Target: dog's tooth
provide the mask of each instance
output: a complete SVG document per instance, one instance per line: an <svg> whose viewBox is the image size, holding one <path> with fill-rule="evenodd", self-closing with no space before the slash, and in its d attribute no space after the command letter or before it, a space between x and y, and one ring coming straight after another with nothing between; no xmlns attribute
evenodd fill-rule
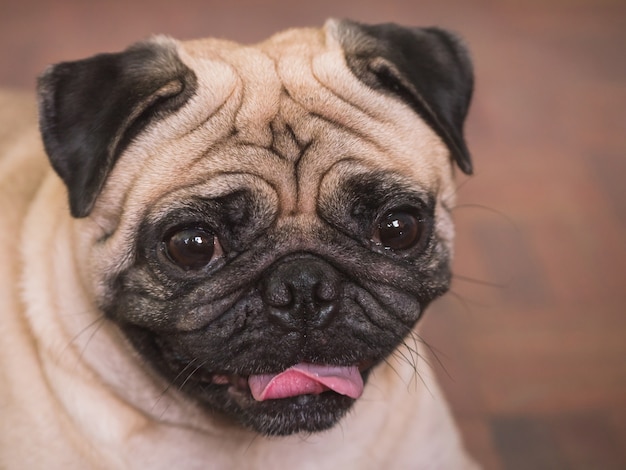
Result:
<svg viewBox="0 0 626 470"><path fill-rule="evenodd" d="M230 381L229 376L216 374L217 375L214 375L212 379L212 383L220 385L225 385L230 383Z"/></svg>

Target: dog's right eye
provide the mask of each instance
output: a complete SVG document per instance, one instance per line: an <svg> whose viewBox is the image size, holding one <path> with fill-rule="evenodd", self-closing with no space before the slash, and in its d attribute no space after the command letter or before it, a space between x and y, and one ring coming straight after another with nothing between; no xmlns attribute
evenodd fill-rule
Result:
<svg viewBox="0 0 626 470"><path fill-rule="evenodd" d="M163 242L164 250L167 256L173 263L186 270L196 270L201 269L206 266L214 259L222 254L222 249L216 236L212 233L202 228L184 228L168 235Z"/></svg>

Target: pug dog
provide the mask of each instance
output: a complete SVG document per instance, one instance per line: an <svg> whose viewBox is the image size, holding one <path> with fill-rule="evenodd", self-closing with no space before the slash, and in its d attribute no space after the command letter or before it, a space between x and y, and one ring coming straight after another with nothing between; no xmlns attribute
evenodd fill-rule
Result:
<svg viewBox="0 0 626 470"><path fill-rule="evenodd" d="M329 20L322 29L292 29L251 47L215 39L182 42L160 35L122 51L52 66L38 79L38 127L34 100L14 94L0 93L0 219L1 223L0 468L127 469L279 469L452 469L473 468L442 396L426 364L427 352L414 327L430 302L448 290L451 274L455 166L470 174L473 168L462 132L473 88L472 66L462 42L446 30Z"/></svg>

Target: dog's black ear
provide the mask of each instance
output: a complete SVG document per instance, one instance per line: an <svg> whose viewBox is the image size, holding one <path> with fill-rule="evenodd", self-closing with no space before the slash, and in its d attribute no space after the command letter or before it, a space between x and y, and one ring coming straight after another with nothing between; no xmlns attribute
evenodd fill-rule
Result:
<svg viewBox="0 0 626 470"><path fill-rule="evenodd" d="M83 217L89 214L116 160L127 144L153 119L161 117L183 105L193 95L196 85L196 76L178 57L174 42L166 38L158 38L153 40L135 44L122 53L102 54L80 61L60 63L49 68L38 80L40 127L45 148L53 167L68 187L71 213L75 217Z"/></svg>
<svg viewBox="0 0 626 470"><path fill-rule="evenodd" d="M451 150L452 157L466 174L472 174L471 158L463 136L463 125L468 111L473 89L473 70L467 51L458 38L447 31L437 28L406 28L393 24L365 25L349 21L342 21L335 24L339 39L345 51L347 64L356 76L369 86L393 94L407 103L433 128Z"/></svg>

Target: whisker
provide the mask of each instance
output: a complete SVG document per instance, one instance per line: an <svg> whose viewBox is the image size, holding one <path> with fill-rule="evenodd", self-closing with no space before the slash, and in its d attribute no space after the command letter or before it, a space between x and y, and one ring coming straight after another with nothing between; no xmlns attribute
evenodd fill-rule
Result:
<svg viewBox="0 0 626 470"><path fill-rule="evenodd" d="M173 380L168 382L166 386L159 395L151 407L151 412L155 409L162 399L177 381L198 358L195 358L188 362L185 366L176 376Z"/></svg>
<svg viewBox="0 0 626 470"><path fill-rule="evenodd" d="M457 182L457 183L453 191L450 196L450 198L455 199L453 198L459 197L458 196L460 192L472 179L468 178L461 182ZM446 199L442 202L448 207L450 207L450 204L448 204L450 200Z"/></svg>
<svg viewBox="0 0 626 470"><path fill-rule="evenodd" d="M104 315L105 314L101 314L92 321L85 326L77 333L74 336L65 346L60 352L59 357L62 357L72 345L76 344L81 337L91 329L93 329L90 334L86 341L82 346L78 354L78 359L76 364L76 368L84 355L86 349L91 341L106 319ZM81 313L81 315L87 314L88 312L84 313Z"/></svg>
<svg viewBox="0 0 626 470"><path fill-rule="evenodd" d="M476 203L461 203L463 204L458 204L452 207L452 211L457 211L469 209L479 209L496 215L500 217L509 223L511 227L515 229L515 231L519 233L521 231L515 220L505 213L497 209L482 204Z"/></svg>
<svg viewBox="0 0 626 470"><path fill-rule="evenodd" d="M417 346L412 347L408 345L405 339L402 344L403 344L404 348L408 351L410 359L407 360L413 371L411 382L412 382L415 389L417 388L417 377L420 375L418 369L418 360L423 359L417 350Z"/></svg>
<svg viewBox="0 0 626 470"><path fill-rule="evenodd" d="M447 295L457 300L462 307L468 315L473 315L474 312L472 307L477 307L481 309L489 308L489 304L476 300L469 299L465 296L460 294L454 290L450 290Z"/></svg>
<svg viewBox="0 0 626 470"><path fill-rule="evenodd" d="M403 359L406 363L410 365L412 369L415 369L417 366L413 357L410 347L409 348L403 340L402 345L405 347L400 347L395 350L396 354ZM410 354L405 354L404 350L408 351L409 353Z"/></svg>
<svg viewBox="0 0 626 470"><path fill-rule="evenodd" d="M446 376L453 380L453 378L446 367L442 360L440 356L448 357L444 353L433 346L422 337L416 332L412 332L422 345L424 345L427 349L429 353L429 356L432 356L438 365L442 369ZM434 366L422 356L421 356L428 364L431 369L434 369Z"/></svg>
<svg viewBox="0 0 626 470"><path fill-rule="evenodd" d="M511 286L511 279L501 283L497 282L474 278L468 276L452 273L452 277L457 280L470 283L481 285L488 287L499 289L503 289Z"/></svg>
<svg viewBox="0 0 626 470"><path fill-rule="evenodd" d="M419 370L417 366L417 360L414 362L408 362L412 369L412 373L411 382L405 384L409 388L412 381L414 384L414 388L417 389L418 379L422 383L427 390L432 394L427 384ZM416 355L427 363L428 363L424 357L416 351L415 352ZM403 345L406 346L406 342L403 342Z"/></svg>
<svg viewBox="0 0 626 470"><path fill-rule="evenodd" d="M181 371L174 378L171 383L171 385L175 385L178 380L189 368L193 366L195 362L199 359L198 357L194 357L191 361L189 361ZM196 369L191 373L193 374L197 369Z"/></svg>
<svg viewBox="0 0 626 470"><path fill-rule="evenodd" d="M244 452L243 450L244 455L248 453L256 441L261 437L260 434L253 434L248 444L244 450Z"/></svg>
<svg viewBox="0 0 626 470"><path fill-rule="evenodd" d="M181 391L194 374L208 362L209 361L205 360L199 364L186 378L178 388Z"/></svg>
<svg viewBox="0 0 626 470"><path fill-rule="evenodd" d="M97 333L101 328L105 322L106 318L104 314L103 314L95 320L90 325L90 327L95 325L95 327L87 339L87 340L81 349L79 353L79 359L82 359L89 345Z"/></svg>

